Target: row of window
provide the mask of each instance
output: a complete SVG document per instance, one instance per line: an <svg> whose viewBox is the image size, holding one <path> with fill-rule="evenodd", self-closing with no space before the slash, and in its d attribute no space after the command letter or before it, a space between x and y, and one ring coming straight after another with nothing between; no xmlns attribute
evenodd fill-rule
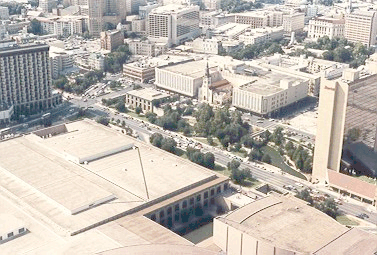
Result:
<svg viewBox="0 0 377 255"><path fill-rule="evenodd" d="M161 222L162 219L164 219L165 215L170 216L172 213L174 207L174 212L176 213L180 211L180 209L185 209L189 207L192 208L195 206L195 200L197 205L198 203L202 204L201 202L203 199L203 206L208 206L208 200L210 196L210 203L214 205L214 196L220 194L222 191L222 186L217 186L219 187L213 188L209 191L205 191L202 197L202 194L199 194L186 200L183 200L182 205L181 207L179 202L173 206L169 206L166 210L166 215L165 213L165 209L162 209L157 213ZM152 213L154 214L151 214L150 218L155 221L156 219L156 213ZM223 191L227 190L228 188L228 183L223 184Z"/></svg>

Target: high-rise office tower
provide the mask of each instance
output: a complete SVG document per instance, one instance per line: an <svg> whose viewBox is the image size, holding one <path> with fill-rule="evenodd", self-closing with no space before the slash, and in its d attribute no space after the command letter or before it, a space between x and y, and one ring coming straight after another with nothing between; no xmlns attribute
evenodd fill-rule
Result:
<svg viewBox="0 0 377 255"><path fill-rule="evenodd" d="M151 41L165 43L170 47L173 45L178 45L187 40L194 39L200 35L199 22L199 6L166 5L154 9L149 13L147 21L147 31L148 37Z"/></svg>
<svg viewBox="0 0 377 255"><path fill-rule="evenodd" d="M321 84L317 130L314 155L313 170L313 181L325 182L329 183L329 172L355 173L362 175L377 176L377 145L376 141L377 111L377 74L372 75L360 72L352 69L344 70L342 79L335 80L330 80L322 79Z"/></svg>
<svg viewBox="0 0 377 255"><path fill-rule="evenodd" d="M94 36L99 36L102 30L103 24L103 17L104 1L102 0L88 0L89 23L88 26L89 33Z"/></svg>
<svg viewBox="0 0 377 255"><path fill-rule="evenodd" d="M32 112L51 107L61 102L61 99L58 94L53 95L49 55L49 46L41 44L33 44L22 46L7 46L0 49L0 105L2 109L0 111L0 116L3 116L3 121L9 118L9 110L22 114Z"/></svg>
<svg viewBox="0 0 377 255"><path fill-rule="evenodd" d="M365 11L359 10L348 14L345 20L345 38L352 42L356 43L359 42L367 46L375 45L377 42L376 38L377 34L377 12L372 10L370 11Z"/></svg>

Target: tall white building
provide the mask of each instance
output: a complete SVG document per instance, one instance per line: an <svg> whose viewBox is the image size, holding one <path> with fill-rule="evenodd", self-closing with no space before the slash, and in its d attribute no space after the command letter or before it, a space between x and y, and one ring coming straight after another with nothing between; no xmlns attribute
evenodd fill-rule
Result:
<svg viewBox="0 0 377 255"><path fill-rule="evenodd" d="M60 98L52 94L52 84L50 64L49 53L49 46L41 44L35 44L13 47L0 48L0 106L15 107L15 112L22 114L33 112L46 108L52 107L60 102Z"/></svg>
<svg viewBox="0 0 377 255"><path fill-rule="evenodd" d="M284 31L288 32L292 32L299 31L303 30L305 22L305 13L295 12L294 13L286 14L283 15L283 20L282 25L284 29Z"/></svg>
<svg viewBox="0 0 377 255"><path fill-rule="evenodd" d="M310 38L317 39L324 36L328 36L331 40L332 39L336 37L344 37L345 24L345 20L343 19L338 19L330 17L318 17L309 21L308 33L308 37Z"/></svg>
<svg viewBox="0 0 377 255"><path fill-rule="evenodd" d="M9 11L8 7L0 6L0 20L8 20L9 18Z"/></svg>
<svg viewBox="0 0 377 255"><path fill-rule="evenodd" d="M345 37L350 41L355 43L359 42L363 44L368 46L375 45L377 41L376 42L377 30L377 11L364 11L358 10L351 13L346 16L345 25Z"/></svg>
<svg viewBox="0 0 377 255"><path fill-rule="evenodd" d="M53 7L55 3L55 1L53 0L39 0L39 7L42 11L46 13L51 12Z"/></svg>
<svg viewBox="0 0 377 255"><path fill-rule="evenodd" d="M188 40L193 39L200 35L199 24L199 6L168 5L156 8L151 11L148 16L147 27L147 33L150 40L155 42L166 43L169 47L173 45L178 45Z"/></svg>

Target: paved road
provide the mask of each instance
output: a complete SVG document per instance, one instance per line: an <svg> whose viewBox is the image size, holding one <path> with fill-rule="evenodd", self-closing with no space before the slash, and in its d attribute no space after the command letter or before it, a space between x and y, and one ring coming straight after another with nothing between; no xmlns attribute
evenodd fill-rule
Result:
<svg viewBox="0 0 377 255"><path fill-rule="evenodd" d="M81 98L75 98L71 100L69 104L66 104L55 110L54 114L64 113L68 113L72 114L82 107L88 108L91 113L98 116L105 116L111 118L118 119L121 121L125 121L126 125L139 133L141 139L150 135L154 132L160 133L165 136L172 136L178 138L182 142L187 142L187 138L171 132L162 130L151 125L149 125L149 130L143 125L140 120L130 118L123 114L117 114L103 106L99 105L101 97L94 99L89 99L85 100ZM287 174L276 173L272 173L247 162L241 162L241 168L249 168L251 171L254 177L262 181L276 186L280 188L289 185L297 187L296 183L301 183L312 188L316 187L309 183ZM365 206L351 203L344 203L338 207L344 212L355 216L362 213L365 213L371 217L366 220L377 225L377 213L372 213L366 210ZM216 162L225 165L232 159L227 154L227 152L221 150L207 145L203 145L206 151L211 151L215 156ZM265 129L266 128L272 129L279 124L275 122L263 121ZM65 122L63 118L59 120L60 123Z"/></svg>

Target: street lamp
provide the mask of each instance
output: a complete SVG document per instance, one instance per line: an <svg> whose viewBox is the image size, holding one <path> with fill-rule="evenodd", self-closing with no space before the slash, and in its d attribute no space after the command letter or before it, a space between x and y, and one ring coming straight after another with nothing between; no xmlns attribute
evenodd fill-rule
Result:
<svg viewBox="0 0 377 255"><path fill-rule="evenodd" d="M144 171L142 162L140 152L140 150L138 146L134 145L133 148L135 151L137 148L140 163L143 176L144 183L147 197L147 200L149 200L149 196L146 180Z"/></svg>

